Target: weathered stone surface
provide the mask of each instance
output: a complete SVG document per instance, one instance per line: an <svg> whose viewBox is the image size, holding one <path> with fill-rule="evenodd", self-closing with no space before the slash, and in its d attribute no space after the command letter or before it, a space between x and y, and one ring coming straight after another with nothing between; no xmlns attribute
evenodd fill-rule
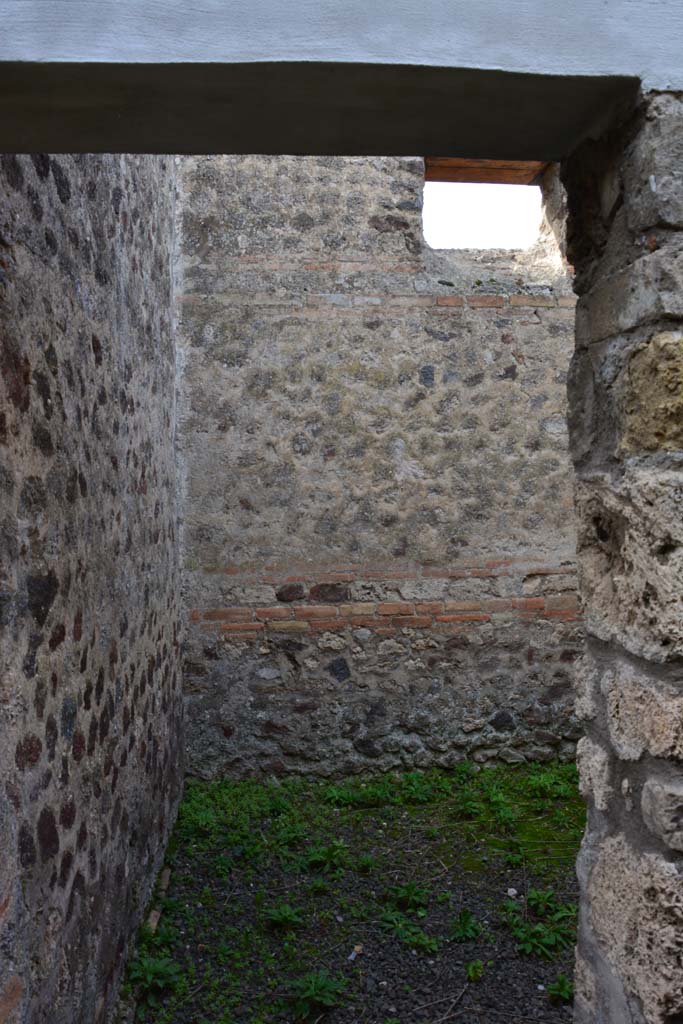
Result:
<svg viewBox="0 0 683 1024"><path fill-rule="evenodd" d="M678 686L651 678L649 674L626 661L620 660L605 672L601 681L601 689L606 699L607 717L610 737L618 756L624 760L638 760L644 752L659 757L683 758L683 675Z"/></svg>
<svg viewBox="0 0 683 1024"><path fill-rule="evenodd" d="M571 447L581 479L577 492L579 568L589 647L576 710L587 721L591 747L583 743L583 753L597 745L605 753L583 770L586 778L611 769L621 791L591 814L576 870L582 890L575 1018L581 1024L675 1024L683 1019L683 881L680 861L651 852L659 840L674 850L679 842L678 776L683 755L682 595L683 569L682 494L680 477L681 417L680 321L683 268L680 243L682 178L680 151L681 96L648 95L633 112L596 142L586 142L562 167L568 193L568 257L576 266L578 348L570 373ZM633 805L640 785L642 819ZM623 762L640 762L626 777ZM661 759L656 770L649 759Z"/></svg>
<svg viewBox="0 0 683 1024"><path fill-rule="evenodd" d="M585 655L577 660L574 673L574 682L575 698L574 711L577 718L580 722L588 722L596 717L598 710L595 694L599 683L600 674L591 656Z"/></svg>
<svg viewBox="0 0 683 1024"><path fill-rule="evenodd" d="M597 987L595 974L590 964L586 960L577 948L575 960L574 981L574 1004L575 1018L580 1022L593 1019L597 1001Z"/></svg>
<svg viewBox="0 0 683 1024"><path fill-rule="evenodd" d="M660 661L679 657L683 652L683 518L680 513L683 502L683 484L679 473L632 467L617 482L603 475L579 482L576 490L579 531L577 550L583 591L585 621L588 629L603 640L615 639L633 653Z"/></svg>
<svg viewBox="0 0 683 1024"><path fill-rule="evenodd" d="M188 764L190 771L207 778L226 770L241 776L265 774L275 759L290 771L327 776L411 766L452 765L466 756L519 760L573 756L577 725L572 713L571 660L581 650L581 632L577 625L535 622L526 624L523 637L488 625L454 634L424 635L419 629L403 629L387 639L373 630L356 629L337 634L322 631L262 637L255 642L234 642L197 635L189 636L187 673L192 680L186 698Z"/></svg>
<svg viewBox="0 0 683 1024"><path fill-rule="evenodd" d="M182 777L175 474L173 444L175 356L171 330L171 254L174 177L172 160L154 157L33 155L0 159L0 736L0 1020L25 1023L92 1024L110 1013L124 965L127 943L139 922L173 820Z"/></svg>
<svg viewBox="0 0 683 1024"><path fill-rule="evenodd" d="M683 196L680 185L681 166L683 166L683 101L680 95L664 94L650 98L643 112L643 119L640 129L628 151L623 170L623 183L629 227L636 233L659 227L683 229Z"/></svg>
<svg viewBox="0 0 683 1024"><path fill-rule="evenodd" d="M205 775L224 770L246 774L276 762L288 770L326 774L409 765L448 764L468 753L483 757L568 756L578 732L570 707L571 674L580 643L575 597L571 480L564 420L566 370L572 343L573 303L552 230L564 200L553 174L544 240L532 253L434 252L422 239L423 161L392 158L191 157L181 163L179 217L181 261L179 341L184 353L178 448L187 476L183 589L194 618L187 647L188 733L191 769Z"/></svg>
<svg viewBox="0 0 683 1024"><path fill-rule="evenodd" d="M667 846L676 851L683 852L683 781L663 778L649 778L644 784L641 796L641 807L645 823L652 833L660 838Z"/></svg>
<svg viewBox="0 0 683 1024"><path fill-rule="evenodd" d="M577 760L580 776L580 790L586 800L592 800L597 809L603 811L607 810L613 791L611 776L610 755L605 749L587 737L582 737L577 744Z"/></svg>
<svg viewBox="0 0 683 1024"><path fill-rule="evenodd" d="M18 1024L21 1001L24 995L25 989L21 979L16 975L12 975L7 980L2 991L0 991L0 1019L7 1024Z"/></svg>
<svg viewBox="0 0 683 1024"><path fill-rule="evenodd" d="M568 281L556 261L522 254L433 252L422 243L422 161L378 158L199 157L181 162L180 239L183 267L180 333L185 365L179 447L188 473L188 505L185 531L186 563L203 567L290 560L336 567L350 561L382 566L407 561L438 565L461 559L538 553L552 541L556 553L572 554L571 489L564 424L566 367L572 344L573 312L554 303L568 292ZM391 231L379 230L375 219L398 217ZM529 306L510 307L507 295L519 292ZM492 297L501 305L480 307L465 300ZM554 306L534 308L534 292ZM457 296L463 307L438 304ZM298 220L304 213L310 225L302 232Z"/></svg>
<svg viewBox="0 0 683 1024"><path fill-rule="evenodd" d="M604 839L589 881L590 917L593 929L629 993L641 1001L645 1019L650 1024L669 1024L683 1013L683 987L681 983L681 965L683 961L683 877L676 865L655 854L639 854L631 848L622 834Z"/></svg>
<svg viewBox="0 0 683 1024"><path fill-rule="evenodd" d="M665 247L654 252L641 255L639 259L596 283L588 294L580 298L576 308L576 323L577 337L580 342L588 341L592 344L623 333L640 324L683 317L683 252Z"/></svg>
<svg viewBox="0 0 683 1024"><path fill-rule="evenodd" d="M621 413L621 451L628 454L664 450L683 450L683 334L676 332L664 332L654 335L647 346L638 350L630 359L626 373Z"/></svg>
<svg viewBox="0 0 683 1024"><path fill-rule="evenodd" d="M683 337L680 332L660 331L653 334L651 329L643 328L634 334L619 335L603 342L579 345L572 358L569 374L569 411L568 418L573 457L579 471L586 476L593 466L600 470L630 456L652 453L680 451L683 447Z"/></svg>

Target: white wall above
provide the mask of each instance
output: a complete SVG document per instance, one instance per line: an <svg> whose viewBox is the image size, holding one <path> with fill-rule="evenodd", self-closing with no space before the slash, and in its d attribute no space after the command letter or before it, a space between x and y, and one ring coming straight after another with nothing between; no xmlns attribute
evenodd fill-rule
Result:
<svg viewBox="0 0 683 1024"><path fill-rule="evenodd" d="M126 63L304 61L399 64L492 69L559 75L633 75L641 78L646 88L670 89L683 88L683 3L679 0L286 0L19 0L0 0L0 61L122 62Z"/></svg>

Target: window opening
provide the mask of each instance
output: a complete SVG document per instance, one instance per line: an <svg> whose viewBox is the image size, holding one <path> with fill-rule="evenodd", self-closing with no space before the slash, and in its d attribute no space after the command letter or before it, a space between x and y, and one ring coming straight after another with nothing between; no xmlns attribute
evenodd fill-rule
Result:
<svg viewBox="0 0 683 1024"><path fill-rule="evenodd" d="M423 202L423 228L425 240L430 247L436 249L528 249L538 241L543 211L542 193L538 183L547 165L536 161L477 161L452 158L427 158L425 162L425 184Z"/></svg>

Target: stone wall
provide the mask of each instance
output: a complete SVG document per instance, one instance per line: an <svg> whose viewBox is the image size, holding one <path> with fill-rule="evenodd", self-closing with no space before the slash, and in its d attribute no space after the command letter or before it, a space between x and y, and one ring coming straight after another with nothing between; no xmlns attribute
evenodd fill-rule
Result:
<svg viewBox="0 0 683 1024"><path fill-rule="evenodd" d="M124 963L127 941L140 918L173 821L182 775L180 676L178 654L176 491L173 453L175 356L171 329L170 249L173 229L174 169L170 159L145 157L0 157L0 780L0 1020L13 1024L98 1024L108 1015Z"/></svg>
<svg viewBox="0 0 683 1024"><path fill-rule="evenodd" d="M421 238L422 160L389 158L199 157L182 161L179 208L179 344L183 368L178 446L185 476L183 585L190 626L186 664L189 765L197 773L315 772L325 774L416 765L448 764L464 756L517 760L572 755L577 731L571 712L572 664L582 645L575 590L571 475L565 425L565 379L573 339L574 301L558 248L561 193L552 172L545 183L550 216L538 245L528 253L431 251Z"/></svg>
<svg viewBox="0 0 683 1024"><path fill-rule="evenodd" d="M570 441L578 475L579 560L588 650L579 679L577 708L588 732L578 745L582 786L589 803L589 820L579 864L582 900L577 969L576 1019L584 1024L678 1024L683 1020L683 651L683 464L681 422L683 383L683 103L681 95L648 95L629 122L598 142L584 145L563 169L569 197L568 250L577 267L577 347L570 378Z"/></svg>

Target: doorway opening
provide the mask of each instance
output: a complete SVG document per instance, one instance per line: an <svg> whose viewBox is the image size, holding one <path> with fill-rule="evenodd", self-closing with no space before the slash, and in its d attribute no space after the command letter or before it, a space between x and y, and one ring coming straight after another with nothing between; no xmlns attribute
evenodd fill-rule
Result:
<svg viewBox="0 0 683 1024"><path fill-rule="evenodd" d="M432 251L422 235L421 204L425 167L421 158L252 156L184 157L179 164L177 343L183 368L177 436L184 487L183 586L190 613L185 665L187 758L192 781L181 814L170 899L212 908L228 881L235 895L226 940L232 952L239 929L245 957L237 991L255 1020L284 1021L299 1011L298 983L325 986L322 967L339 986L329 1020L350 1023L366 1001L380 1021L417 1013L452 953L450 927L469 920L478 940L490 928L514 959L495 958L489 940L462 946L473 975L451 973L451 1002L468 983L467 1011L491 1022L510 983L503 963L519 963L521 1007L533 1003L544 1021L557 1016L545 988L570 971L569 960L527 966L513 939L530 889L555 891L546 910L570 920L574 899L572 865L583 818L573 781L577 726L572 713L572 672L583 643L577 605L564 390L574 330L571 285L555 241L528 253ZM170 911L176 939L143 943L137 961L163 951L192 971L183 944L213 973L219 938ZM496 995L484 1005L476 994L477 961ZM166 994L170 1022L182 1021L184 994ZM434 837L408 850L411 826ZM570 952L567 930L556 936L561 958ZM303 957L317 938L330 955ZM376 969L379 962L401 964L396 974ZM298 934L297 968L286 963ZM414 991L395 991L397 973ZM470 871L467 895L456 879ZM370 1005L366 980L378 996Z"/></svg>
<svg viewBox="0 0 683 1024"><path fill-rule="evenodd" d="M3 376L8 398L0 422L3 457L18 485L5 491L11 569L3 600L12 629L8 680L12 714L3 814L16 854L2 874L6 933L20 935L16 971L3 986L3 1006L51 1006L61 1021L79 1004L82 1016L100 1020L109 1012L124 949L167 839L179 789L179 706L174 461L172 456L174 372L170 287L172 163L146 158L51 158L36 152L31 160L9 156L2 160L3 224ZM651 807L670 799L671 775L622 777L633 749L659 759L676 745L655 746L662 719L675 723L680 644L673 605L662 606L678 568L674 481L669 471L680 440L654 400L644 414L642 403L662 350L674 360L681 340L668 329L680 312L668 281L676 184L667 126L681 117L677 96L641 96L637 120L573 152L568 140L552 152L572 153L564 170L572 198L571 249L585 311L573 373L575 453L579 470L584 594L595 631L582 700L591 738L584 748L584 788L591 802L583 940L581 1015L623 1018L620 999L642 1002L648 1020L681 1013L673 950L650 939L663 934L678 834ZM502 285L479 252L470 257L485 273L444 268L439 252L425 255L412 215L420 206L401 188L371 211L365 242L345 250L350 217L363 204L362 187L341 213L346 220L336 232L321 201L325 239L316 238L316 217L299 211L297 227L309 232L318 257L300 260L328 288L306 288L312 302L293 302L283 279L265 274L293 268L289 252L265 265L258 311L315 317L314 310L349 309L367 329L407 307L454 317L450 327L430 322L428 336L446 347L476 312L492 317L479 349L488 369L461 378L473 391L455 445L480 424L487 402L477 390L499 366L487 337L515 346L499 380L533 385L536 370L508 323L533 332L545 323L543 310L569 309L568 296L519 275L519 258ZM207 634L205 682L221 674L211 632L271 642L285 625L277 662L287 668L303 649L297 633L331 633L329 669L344 695L353 685L353 669L328 624L345 618L338 586L353 569L283 580L265 541L244 594L208 585L193 622ZM400 403L398 418L410 417L411 439L392 437L390 452L402 486L425 479L420 459L431 452L418 415L460 371L433 358L414 367L407 347L399 383L420 385ZM533 591L526 577L520 594L480 595L477 609L463 592L448 596L473 623L493 622L505 598L518 613L566 612L566 594ZM381 643L422 627L412 620L446 613L445 602L368 599ZM259 341L257 325L240 309L245 332L237 339L207 314L200 335L228 367L242 364ZM504 572L505 559L467 566L464 553L457 566L423 562L420 580L446 579L464 588ZM188 267L189 310L211 276L201 261L218 237L220 221L207 217ZM354 752L372 758L383 715L373 703L361 724L344 722ZM282 354L274 344L269 366L247 379L248 394L278 393ZM473 482L484 505L498 512L499 469L484 462ZM236 722L202 707L212 750L236 733ZM375 232L387 240L386 262L362 281L363 249ZM231 576L219 538L213 562L186 561L186 571ZM306 420L290 449L301 457L314 449L317 423ZM195 540L211 541L222 509L213 505L211 523L194 518ZM225 434L239 424L239 409L226 401L215 422ZM440 503L430 519L416 519L405 544L440 524ZM619 790L629 811L643 805L642 834L625 825ZM151 610L148 585L152 563L166 590ZM623 926L591 934L592 920L609 921L618 902ZM291 728L274 714L264 726L264 741ZM388 285L425 257L406 291ZM242 250L242 211L233 211L229 234ZM248 693L259 715L270 695L266 686ZM541 429L561 442L561 421L550 414ZM543 513L524 493L519 500L531 522ZM40 987L28 972L29 962L49 965ZM272 470L286 493L293 477L286 465ZM248 259L230 284L251 287ZM114 570L121 602L134 595L123 611L110 600ZM353 524L359 536L373 512L366 504ZM383 371L374 348L359 368ZM303 368L290 361L286 384L298 384ZM276 679L259 663L255 674L264 685ZM81 279L73 273L77 250L84 261ZM254 453L241 453L240 469L253 465ZM292 712L316 712L306 697ZM295 737L284 754L303 757ZM540 436L528 438L529 453L543 447ZM471 646L454 635L450 652ZM631 933L638 940L624 948L618 936ZM322 380L313 374L305 387L313 393ZM159 543L165 544L163 573L158 572ZM369 563L361 584L377 582ZM338 449L332 442L322 456L330 462ZM282 249L297 248L285 229ZM431 682L436 665L427 662L424 678ZM394 583L410 584L394 565ZM405 719L418 746L417 722ZM425 705L431 693L417 692L416 704ZM248 492L239 507L259 505ZM665 585L641 587L645 575ZM82 440L84 418L93 437ZM325 414L340 412L335 399Z"/></svg>

